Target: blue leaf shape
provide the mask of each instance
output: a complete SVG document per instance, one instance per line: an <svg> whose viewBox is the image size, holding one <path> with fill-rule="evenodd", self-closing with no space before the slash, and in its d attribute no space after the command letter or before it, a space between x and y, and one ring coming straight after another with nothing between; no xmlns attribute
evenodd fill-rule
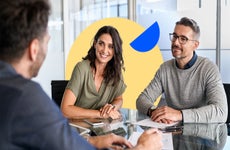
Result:
<svg viewBox="0 0 230 150"><path fill-rule="evenodd" d="M130 46L137 51L142 52L146 52L150 50L155 47L159 39L160 33L160 31L159 26L157 22L154 23L141 34L135 39L130 43Z"/></svg>

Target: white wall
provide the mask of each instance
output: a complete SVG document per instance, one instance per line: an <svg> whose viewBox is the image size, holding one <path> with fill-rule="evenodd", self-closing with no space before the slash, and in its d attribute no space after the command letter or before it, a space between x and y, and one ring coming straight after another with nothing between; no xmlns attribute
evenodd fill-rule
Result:
<svg viewBox="0 0 230 150"><path fill-rule="evenodd" d="M200 0L160 0L150 3L145 2L145 0L137 0L137 22L146 28L150 26L154 21L158 21L160 28L160 37L158 45L162 51L162 53L164 60L171 59L170 43L168 33L172 32L176 21L183 16L187 16L193 18L197 21L201 29L200 47L197 51L198 55L204 56L210 58L214 63L216 60L216 51L215 53L216 45L216 0L201 0L201 5L199 5ZM90 24L93 20L79 19L81 15L81 8L87 8L88 2L92 6L91 0L81 2L81 0L51 0L52 8L52 14L49 23L49 30L51 37L48 54L43 66L42 67L38 76L34 80L39 82L47 93L47 94L51 96L51 80L60 80L65 79L65 63L69 50L77 35ZM223 82L230 83L230 70L228 64L230 64L229 55L230 57L230 29L229 31L230 23L230 0L221 1L221 41L221 73ZM114 3L117 0L110 0ZM123 4L126 0L121 0ZM108 9L103 13L109 12ZM105 15L100 17L106 17ZM65 11L62 10L64 7Z"/></svg>

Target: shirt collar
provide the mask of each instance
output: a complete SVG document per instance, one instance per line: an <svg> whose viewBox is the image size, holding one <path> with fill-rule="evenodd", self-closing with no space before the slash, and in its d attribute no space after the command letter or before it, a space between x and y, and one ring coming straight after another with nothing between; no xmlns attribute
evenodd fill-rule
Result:
<svg viewBox="0 0 230 150"><path fill-rule="evenodd" d="M194 51L193 54L193 56L191 60L185 65L184 70L187 69L191 68L195 63L197 59L197 55ZM176 61L176 65L178 68L178 64Z"/></svg>
<svg viewBox="0 0 230 150"><path fill-rule="evenodd" d="M0 78L3 77L7 77L12 75L16 75L17 74L14 68L9 64L5 62L0 60Z"/></svg>

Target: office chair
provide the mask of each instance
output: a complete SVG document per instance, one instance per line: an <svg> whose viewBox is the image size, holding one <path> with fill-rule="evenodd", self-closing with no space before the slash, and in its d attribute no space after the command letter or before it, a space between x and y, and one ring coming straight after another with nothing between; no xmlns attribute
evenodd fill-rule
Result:
<svg viewBox="0 0 230 150"><path fill-rule="evenodd" d="M68 82L68 80L52 80L51 83L51 92L52 98L59 107L60 107L62 99L65 89L66 86Z"/></svg>
<svg viewBox="0 0 230 150"><path fill-rule="evenodd" d="M226 124L227 122L228 136L230 136L230 83L223 83L227 98L228 108L228 114Z"/></svg>
<svg viewBox="0 0 230 150"><path fill-rule="evenodd" d="M228 108L228 115L226 123L230 123L230 83L223 83L227 98Z"/></svg>

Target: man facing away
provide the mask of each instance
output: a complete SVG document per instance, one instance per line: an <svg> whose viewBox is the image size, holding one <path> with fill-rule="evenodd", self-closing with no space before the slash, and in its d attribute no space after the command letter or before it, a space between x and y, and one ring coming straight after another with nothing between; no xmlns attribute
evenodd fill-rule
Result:
<svg viewBox="0 0 230 150"><path fill-rule="evenodd" d="M132 146L125 138L112 134L87 138L88 142L81 137L76 131L69 126L67 119L63 117L58 107L54 104L37 83L32 81L31 78L37 76L40 68L45 58L47 51L47 47L50 37L47 31L48 18L50 13L50 6L48 0L1 0L0 3L0 84L0 93L1 97L0 102L0 149L17 150L27 149L68 150L78 149L85 150L105 148L120 149L124 146L128 148L132 148ZM161 138L161 133L155 129L144 132L140 138L136 147L132 149L161 149L162 145Z"/></svg>
<svg viewBox="0 0 230 150"><path fill-rule="evenodd" d="M174 32L169 34L171 42L171 49L174 59L164 62L160 67L156 73L155 76L149 84L139 96L136 102L137 109L151 117L153 121L165 123L170 123L180 121L187 123L217 123L226 121L228 109L226 96L219 71L215 64L206 58L197 55L195 51L199 45L200 28L194 20L183 16L175 25ZM153 106L154 102L162 93L168 106L157 107Z"/></svg>

